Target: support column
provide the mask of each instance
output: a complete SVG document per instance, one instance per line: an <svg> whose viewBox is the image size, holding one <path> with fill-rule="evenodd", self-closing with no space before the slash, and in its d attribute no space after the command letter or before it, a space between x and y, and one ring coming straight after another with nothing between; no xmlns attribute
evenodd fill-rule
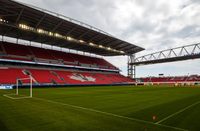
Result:
<svg viewBox="0 0 200 131"><path fill-rule="evenodd" d="M127 67L128 65L127 70L128 76L131 78L136 78L136 66L131 64L132 63L134 63L135 59L135 54L132 54L128 56L128 63Z"/></svg>

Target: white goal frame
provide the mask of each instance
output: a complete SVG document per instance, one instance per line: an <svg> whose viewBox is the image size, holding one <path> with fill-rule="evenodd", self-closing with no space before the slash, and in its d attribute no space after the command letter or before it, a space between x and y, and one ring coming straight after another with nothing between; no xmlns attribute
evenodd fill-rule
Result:
<svg viewBox="0 0 200 131"><path fill-rule="evenodd" d="M33 98L31 97L33 97L33 93L32 88L33 78L31 77L27 78L22 78L16 79L16 95L19 95L19 81L28 80L30 80L29 87L30 85L30 93L29 97Z"/></svg>
<svg viewBox="0 0 200 131"><path fill-rule="evenodd" d="M17 99L21 99L32 98L33 97L32 86L33 88L32 84L34 79L30 76L29 78L22 78L16 79L16 92L12 94L4 94L3 96L8 98L11 99L15 99L13 100ZM30 86L30 95L28 96L23 95L19 97L15 97L15 96L19 96L19 81L23 81L24 80L30 80L30 83L26 85L29 86Z"/></svg>

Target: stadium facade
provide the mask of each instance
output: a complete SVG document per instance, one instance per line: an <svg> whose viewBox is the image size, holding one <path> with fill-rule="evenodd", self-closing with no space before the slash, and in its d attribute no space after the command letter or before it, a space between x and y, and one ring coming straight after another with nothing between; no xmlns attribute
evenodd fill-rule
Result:
<svg viewBox="0 0 200 131"><path fill-rule="evenodd" d="M0 11L0 34L2 38L0 45L0 59L1 63L0 72L0 85L15 85L17 79L31 77L34 81L34 85L84 85L99 85L128 84L136 82L132 79L124 76L120 74L120 70L109 62L102 58L88 56L66 52L59 50L54 50L54 46L60 49L65 49L81 51L85 53L90 53L102 56L110 56L127 55L131 59L133 59L134 54L145 49L140 47L119 39L101 30L91 26L70 18L36 7L10 0L2 0L0 3L2 5ZM41 45L47 45L50 49L35 47L33 46L33 42L41 43ZM31 44L23 45L18 41L25 40ZM16 39L16 42L7 42L8 37ZM131 65L130 67L129 75L133 76L134 72ZM25 85L29 82L23 81L19 81L20 85Z"/></svg>

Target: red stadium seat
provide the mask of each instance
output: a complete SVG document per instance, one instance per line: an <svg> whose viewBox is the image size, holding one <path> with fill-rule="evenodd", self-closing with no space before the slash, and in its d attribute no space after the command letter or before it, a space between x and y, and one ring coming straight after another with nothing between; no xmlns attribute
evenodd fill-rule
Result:
<svg viewBox="0 0 200 131"><path fill-rule="evenodd" d="M4 42L1 49L3 53L3 49L2 48L4 48L7 54L6 56L1 56L1 58L6 59L18 60L29 61L37 61L49 63L53 61L53 62L58 64L61 63L67 65L76 65L80 66L93 67L107 69L117 69L117 68L105 60L101 58L98 58L87 56L76 54L68 53L52 50L35 47L22 45L9 43L8 42Z"/></svg>
<svg viewBox="0 0 200 131"><path fill-rule="evenodd" d="M29 73L32 77L40 84L85 84L116 84L123 83L134 82L133 80L116 73L107 73L87 72L79 72L75 71L55 70L33 69L26 69L8 68L2 69L0 69L0 83L3 84L15 84L17 78L27 78ZM24 71L28 72L28 74L24 74Z"/></svg>

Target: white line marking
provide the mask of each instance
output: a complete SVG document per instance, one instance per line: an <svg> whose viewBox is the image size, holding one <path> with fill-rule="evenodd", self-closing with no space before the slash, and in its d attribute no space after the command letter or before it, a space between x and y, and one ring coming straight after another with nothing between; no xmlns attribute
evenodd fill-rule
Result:
<svg viewBox="0 0 200 131"><path fill-rule="evenodd" d="M14 98L8 95L5 94L2 96L6 97L10 99L14 99Z"/></svg>
<svg viewBox="0 0 200 131"><path fill-rule="evenodd" d="M154 123L152 122L139 119L133 118L128 117L115 114L107 112L105 112L89 108L87 108L79 106L68 104L54 101L41 98L34 97L32 98L40 100L51 103L58 104L71 107L78 109L84 110L92 112L94 112L106 115L120 118L129 120L141 123L152 124L150 125L155 125L159 126L173 129L183 131L188 131L188 130L176 127L165 125L157 123Z"/></svg>
<svg viewBox="0 0 200 131"><path fill-rule="evenodd" d="M178 111L172 114L157 122L155 123L158 124L159 124L164 121L176 115L181 113L190 108L196 105L200 104L200 101L199 101L197 102L196 102Z"/></svg>
<svg viewBox="0 0 200 131"><path fill-rule="evenodd" d="M16 95L14 94L5 94L2 96L12 99L16 99L14 100L19 99L21 99L32 98L27 96L21 97L16 98L9 95Z"/></svg>

